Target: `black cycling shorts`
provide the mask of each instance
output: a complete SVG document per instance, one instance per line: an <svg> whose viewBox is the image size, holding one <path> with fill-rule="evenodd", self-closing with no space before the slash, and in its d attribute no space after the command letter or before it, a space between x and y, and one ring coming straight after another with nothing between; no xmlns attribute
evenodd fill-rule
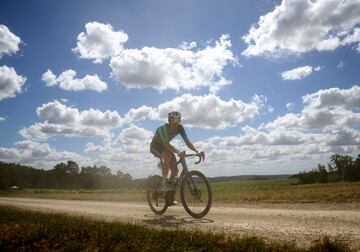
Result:
<svg viewBox="0 0 360 252"><path fill-rule="evenodd" d="M171 155L171 160L170 164L176 164L177 161L175 156L174 153L173 153L169 151L163 146L159 144L151 144L150 147L150 151L154 156L159 158L161 161L162 163L161 154L162 152L166 151L170 153Z"/></svg>

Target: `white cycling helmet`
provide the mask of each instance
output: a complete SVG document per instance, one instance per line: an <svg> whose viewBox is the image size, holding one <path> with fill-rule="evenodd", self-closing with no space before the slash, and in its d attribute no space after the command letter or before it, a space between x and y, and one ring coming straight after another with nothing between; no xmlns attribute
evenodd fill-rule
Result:
<svg viewBox="0 0 360 252"><path fill-rule="evenodd" d="M176 121L180 122L181 118L181 116L180 112L174 111L170 112L168 114L168 119L169 121L171 117L172 118Z"/></svg>

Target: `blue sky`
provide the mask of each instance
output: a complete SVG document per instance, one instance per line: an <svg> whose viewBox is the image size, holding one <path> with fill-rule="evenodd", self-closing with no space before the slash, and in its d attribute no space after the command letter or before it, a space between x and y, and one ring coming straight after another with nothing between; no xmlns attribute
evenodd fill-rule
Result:
<svg viewBox="0 0 360 252"><path fill-rule="evenodd" d="M205 151L208 160L196 168L211 176L250 174L276 174L295 173L328 161L330 154L339 153L355 156L359 153L360 139L359 125L360 91L359 84L360 32L360 1L305 1L301 0L259 1L60 1L1 1L0 13L0 160L25 164L49 170L57 163L72 159L83 165L107 165L115 171L119 169L137 178L160 172L155 168L156 160L147 149L156 128L166 121L166 113L173 108L182 112L184 125L188 135L198 149ZM173 142L179 149L185 149L179 137Z"/></svg>

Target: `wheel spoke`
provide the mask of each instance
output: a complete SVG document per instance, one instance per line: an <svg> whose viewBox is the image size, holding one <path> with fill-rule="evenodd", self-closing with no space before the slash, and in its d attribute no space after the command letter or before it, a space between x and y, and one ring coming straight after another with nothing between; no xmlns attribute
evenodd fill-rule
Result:
<svg viewBox="0 0 360 252"><path fill-rule="evenodd" d="M209 184L206 178L202 173L195 171L191 171L187 176L182 184L181 190L184 207L187 212L191 215L196 218L200 218L207 214L210 208L212 199L211 189Z"/></svg>
<svg viewBox="0 0 360 252"><path fill-rule="evenodd" d="M147 200L149 205L151 209L155 214L160 215L164 213L167 209L168 205L164 196L164 195L158 192L158 188L160 187L161 177L159 176L153 176L149 181L147 192Z"/></svg>

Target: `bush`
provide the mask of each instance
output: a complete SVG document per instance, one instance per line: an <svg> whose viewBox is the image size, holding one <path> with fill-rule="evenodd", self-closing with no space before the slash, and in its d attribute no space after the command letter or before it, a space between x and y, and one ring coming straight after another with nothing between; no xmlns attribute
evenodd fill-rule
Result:
<svg viewBox="0 0 360 252"><path fill-rule="evenodd" d="M298 176L299 182L299 184L311 184L316 183L318 182L318 178L319 176L317 172L313 171L308 172L304 171L305 172L300 172Z"/></svg>

